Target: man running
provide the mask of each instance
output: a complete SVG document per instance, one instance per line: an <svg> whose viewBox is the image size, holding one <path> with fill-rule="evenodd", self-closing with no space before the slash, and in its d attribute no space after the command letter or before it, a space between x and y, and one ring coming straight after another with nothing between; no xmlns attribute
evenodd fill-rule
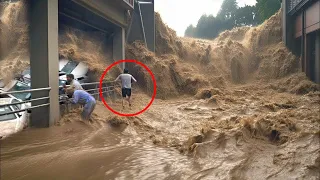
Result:
<svg viewBox="0 0 320 180"><path fill-rule="evenodd" d="M122 98L123 96L122 105L124 109L124 99L125 101L126 97L128 97L127 100L129 103L130 108L131 106L131 85L132 81L131 80L133 80L135 82L137 82L135 78L131 75L127 69L124 69L124 73L119 75L116 79L115 82L119 80L121 80L122 84Z"/></svg>
<svg viewBox="0 0 320 180"><path fill-rule="evenodd" d="M89 120L90 117L92 113L95 108L96 104L96 101L94 97L85 91L83 90L77 90L73 91L72 89L67 91L69 96L70 94L73 98L71 101L72 104L79 104L84 106L83 109L81 116L82 115L83 120Z"/></svg>

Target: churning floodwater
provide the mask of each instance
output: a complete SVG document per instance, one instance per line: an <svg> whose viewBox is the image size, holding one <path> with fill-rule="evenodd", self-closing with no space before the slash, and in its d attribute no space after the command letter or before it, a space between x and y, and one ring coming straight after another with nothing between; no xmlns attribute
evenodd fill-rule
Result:
<svg viewBox="0 0 320 180"><path fill-rule="evenodd" d="M151 108L143 114L133 118L121 118L113 115L99 102L93 114L93 119L91 123L81 121L78 109L73 110L60 121L56 126L45 129L29 129L1 141L1 174L3 179L134 179L224 179L286 179L290 177L300 179L319 179L318 167L319 157L319 150L318 118L315 112L318 110L319 93L301 97L285 93L280 94L253 86L234 89L225 96L215 96L215 100L209 99L203 99L199 100L188 97L178 100L156 100ZM133 111L140 108L149 100L148 96L135 92ZM120 101L110 105L115 109L120 109ZM265 93L266 97L257 96Z"/></svg>
<svg viewBox="0 0 320 180"><path fill-rule="evenodd" d="M27 128L21 132L0 141L1 149L1 179L25 180L42 179L136 179L140 180L155 179L167 180L202 179L208 180L219 179L280 179L320 179L320 124L319 107L320 101L319 86L309 81L304 74L298 73L299 58L295 57L281 42L281 16L280 11L258 27L243 27L224 32L214 41L188 38L178 38L173 31L162 22L160 15L156 13L156 53L149 52L141 43L136 42L126 47L127 58L136 59L146 64L153 72L157 81L157 98L149 109L139 116L126 118L116 116L109 111L99 101L90 122L84 122L80 120L81 109L73 109L52 127L43 129ZM27 45L26 47L28 27L24 20L27 16L23 1L1 5L0 44L0 79L7 75L17 73L29 63ZM64 30L59 36L59 55L65 58L69 58L88 63L91 70L98 76L106 68L100 65L113 62L109 52L105 51L105 44L98 40L104 38L103 34L76 30L71 27L59 26ZM141 110L149 103L153 85L148 73L139 67L129 66L132 73L138 81L133 92L133 109L121 109L121 98L111 101L107 101L112 108L123 113L134 113ZM114 78L120 71L116 68L108 78ZM20 27L13 31L8 31L11 27ZM14 38L10 39L8 33L14 34Z"/></svg>
<svg viewBox="0 0 320 180"><path fill-rule="evenodd" d="M7 139L1 143L1 173L2 179L24 179L28 180L41 179L135 179L184 179L191 171L187 172L185 169L192 169L193 164L191 159L187 157L179 155L179 152L174 149L161 148L155 146L150 142L146 142L120 128L111 128L106 124L99 124L95 123L95 127L86 125L80 122L75 122L61 127L55 127L48 129L34 129L25 131L13 137Z"/></svg>

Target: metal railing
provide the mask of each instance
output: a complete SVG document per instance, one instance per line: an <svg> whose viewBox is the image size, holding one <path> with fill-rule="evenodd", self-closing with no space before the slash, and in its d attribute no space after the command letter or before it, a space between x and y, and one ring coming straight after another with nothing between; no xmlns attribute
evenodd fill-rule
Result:
<svg viewBox="0 0 320 180"><path fill-rule="evenodd" d="M92 95L92 96L97 95L96 99L100 98L99 94L100 94L99 90L100 86L100 82L94 82L92 83L82 83L81 86L95 86L95 88L91 89L84 89L84 91L85 91ZM115 88L120 87L122 86L116 85L115 86L114 82L110 81L104 81L101 88L102 90L102 94L104 94L110 92L114 92ZM28 93L42 91L50 91L52 87L49 87L45 88L41 88L26 90L19 91L1 92L0 95L18 94L21 93ZM50 105L50 103L45 103L47 104L43 104L24 108L20 110L12 111L5 113L0 113L0 116L8 115L17 113L30 110L41 107ZM49 97L41 97L39 98L22 101L11 103L4 104L0 105L0 107L17 105L20 104L24 104L36 101L49 99ZM60 104L64 100L59 100ZM59 88L63 88L63 86L59 86ZM69 98L67 99L71 100L74 98ZM70 85L65 86L70 88ZM109 84L114 84L112 85L107 85ZM91 93L88 92L93 92Z"/></svg>
<svg viewBox="0 0 320 180"><path fill-rule="evenodd" d="M15 91L5 92L1 92L0 95L16 94L23 93L33 92L42 91L50 91L51 89L51 87L46 87L48 88L43 88L31 89L27 90Z"/></svg>
<svg viewBox="0 0 320 180"><path fill-rule="evenodd" d="M27 90L17 91L5 92L1 92L0 95L18 94L21 93L35 92L42 91L50 91L51 89L51 87L46 87L48 88L40 88ZM51 104L49 103L45 103L47 104L43 104L35 106L27 107L23 109L12 111L5 113L1 113L0 116L4 116L6 115L15 114L21 112L26 111L37 108L45 106L49 106ZM23 101L12 103L4 104L0 105L0 107L7 106L11 106L21 104L25 104L30 102L42 100L47 99L49 99L49 97L43 97L39 98Z"/></svg>

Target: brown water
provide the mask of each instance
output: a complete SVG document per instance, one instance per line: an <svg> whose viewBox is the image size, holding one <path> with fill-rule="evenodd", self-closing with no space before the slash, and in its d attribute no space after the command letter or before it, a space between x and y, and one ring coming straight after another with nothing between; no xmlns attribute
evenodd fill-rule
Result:
<svg viewBox="0 0 320 180"><path fill-rule="evenodd" d="M142 141L125 131L111 128L105 124L100 124L99 127L90 127L78 122L59 127L47 129L28 130L14 137L8 139L1 144L2 157L2 171L1 178L6 179L103 179L175 179L186 176L186 172L181 172L180 169L191 169L192 163L187 157L180 156L177 151L153 146L150 142Z"/></svg>
<svg viewBox="0 0 320 180"><path fill-rule="evenodd" d="M156 15L156 32L157 38L156 53L149 52L140 42L127 47L126 52L127 58L139 60L148 65L155 75L157 82L157 96L163 100L157 99L148 111L134 118L121 118L113 115L99 102L94 112L91 124L79 120L79 110L75 109L65 116L56 126L46 129L29 129L1 141L1 179L209 179L319 179L320 159L320 120L319 107L320 101L319 86L307 80L304 75L298 74L297 59L281 42L281 17L279 12L260 26L251 28L246 27L224 32L214 41L185 38L177 38L174 32L162 22L159 14ZM98 73L105 69L101 64L112 62L108 53L104 51L103 45L98 39L104 35L98 33L94 35L66 28L65 34L60 34L59 39L60 56L74 58L88 63L92 70ZM121 109L121 101L117 100L109 105L123 113L133 113L142 109L151 100L146 94L152 93L152 82L148 73L140 67L130 66L130 70L137 79L142 91L133 91L133 109ZM19 2L14 5L5 6L6 12L1 14L5 27L22 21L16 18L17 10L25 7ZM1 68L5 67L11 72L10 68L21 67L13 64L14 60L21 60L21 51L15 51L11 56L8 50L7 57L0 62ZM25 31L17 37L23 38ZM0 41L6 44L10 41ZM115 69L114 74L120 73Z"/></svg>
<svg viewBox="0 0 320 180"><path fill-rule="evenodd" d="M319 117L319 93L302 96L298 96L287 93L281 93L255 85L238 87L221 92L212 90L217 93L210 98L197 100L191 97L182 97L170 100L156 100L152 107L145 113L135 118L121 118L113 116L99 101L93 115L93 121L89 123L84 123L79 120L79 111L75 110L61 120L60 126L56 126L48 129L29 129L2 141L1 146L1 167L3 179L318 179L320 175L318 170L320 166ZM133 110L124 109L124 113L140 109L150 100L148 96L134 92L134 106ZM116 108L122 107L119 101L110 106Z"/></svg>
<svg viewBox="0 0 320 180"><path fill-rule="evenodd" d="M142 132L134 127L121 124L118 126L107 123L107 117L113 117L100 102L97 107L94 113L93 122L88 124L84 123L79 120L79 111L75 110L75 112L68 115L62 120L61 125L46 129L28 129L20 133L1 141L1 179L109 179L184 179L195 172L189 171L197 168L193 161L188 157L180 155L176 149L155 146L146 136L138 135ZM144 95L140 97L148 99ZM135 100L134 105L139 101Z"/></svg>

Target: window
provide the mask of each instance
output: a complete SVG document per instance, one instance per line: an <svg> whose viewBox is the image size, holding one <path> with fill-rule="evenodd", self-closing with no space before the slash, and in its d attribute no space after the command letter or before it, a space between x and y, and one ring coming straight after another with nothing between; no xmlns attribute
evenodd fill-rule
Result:
<svg viewBox="0 0 320 180"><path fill-rule="evenodd" d="M31 70L30 72L30 67L28 68L22 72L23 77L24 76L28 74L30 75Z"/></svg>
<svg viewBox="0 0 320 180"><path fill-rule="evenodd" d="M74 61L69 61L61 70L61 71L66 73L69 74L76 68L79 63Z"/></svg>
<svg viewBox="0 0 320 180"><path fill-rule="evenodd" d="M17 105L13 105L12 108L16 111L21 109L21 104L15 104ZM16 103L21 102L19 101L15 99L14 100L13 98L12 103Z"/></svg>
<svg viewBox="0 0 320 180"><path fill-rule="evenodd" d="M30 88L31 87L18 81L9 91L16 91L29 90ZM27 100L31 95L31 93L20 93L16 94L11 94L15 97L24 101L25 100Z"/></svg>
<svg viewBox="0 0 320 180"><path fill-rule="evenodd" d="M59 80L59 86L64 86L62 85L66 84L66 81L64 80Z"/></svg>
<svg viewBox="0 0 320 180"><path fill-rule="evenodd" d="M0 117L0 121L3 121L12 120L16 118L14 114L11 114L7 115L1 115ZM0 107L0 114L2 114L12 112L12 110L7 106L2 107L4 106Z"/></svg>

